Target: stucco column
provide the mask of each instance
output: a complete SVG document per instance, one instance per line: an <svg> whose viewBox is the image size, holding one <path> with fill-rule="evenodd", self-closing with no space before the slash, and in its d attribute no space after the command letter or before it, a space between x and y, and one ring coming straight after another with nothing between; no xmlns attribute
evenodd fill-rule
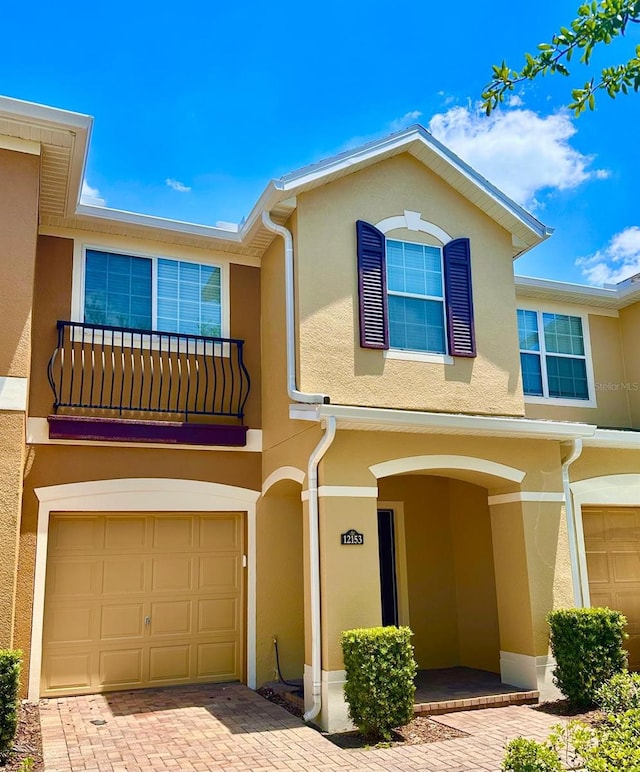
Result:
<svg viewBox="0 0 640 772"><path fill-rule="evenodd" d="M566 524L560 493L550 495L559 500L553 501L533 501L507 500L509 496L489 497L491 517L497 599L500 633L500 654L501 674L503 682L526 688L539 690L546 699L558 697L552 682L553 660L549 657L547 614L552 608L573 606L573 596Z"/></svg>
<svg viewBox="0 0 640 772"><path fill-rule="evenodd" d="M324 730L333 731L346 728L349 724L343 696L344 670L340 641L341 632L348 629L381 625L381 607L377 525L377 500L374 496L321 495L320 500L320 545L322 648L322 710L317 721ZM310 696L310 655L311 649L308 582L305 580L305 694ZM340 535L352 529L363 535L364 544L342 545ZM308 537L305 531L305 546ZM305 569L308 564L305 555Z"/></svg>
<svg viewBox="0 0 640 772"><path fill-rule="evenodd" d="M0 307L2 311L0 342L0 647L12 646L15 600L16 573L25 448L25 420L31 349L31 318L38 219L38 192L39 156L34 153L0 149L0 234L2 246L0 250Z"/></svg>

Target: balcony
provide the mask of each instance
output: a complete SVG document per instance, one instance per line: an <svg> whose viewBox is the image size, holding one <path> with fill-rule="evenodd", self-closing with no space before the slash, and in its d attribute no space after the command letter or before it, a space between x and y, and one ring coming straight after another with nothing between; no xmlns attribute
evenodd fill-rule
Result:
<svg viewBox="0 0 640 772"><path fill-rule="evenodd" d="M48 363L48 379L54 395L54 415L49 416L49 432L52 439L75 439L239 446L245 446L247 428L243 423L244 409L250 392L250 376L243 360L244 340L155 331L64 321L57 321L57 345Z"/></svg>

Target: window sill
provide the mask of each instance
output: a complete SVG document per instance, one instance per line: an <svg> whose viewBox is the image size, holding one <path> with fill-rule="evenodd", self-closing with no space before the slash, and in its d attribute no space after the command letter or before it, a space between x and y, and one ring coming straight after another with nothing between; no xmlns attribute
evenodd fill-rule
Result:
<svg viewBox="0 0 640 772"><path fill-rule="evenodd" d="M390 359L431 363L436 364L455 365L454 358L446 354L433 353L393 349L383 351L383 355L385 359Z"/></svg>
<svg viewBox="0 0 640 772"><path fill-rule="evenodd" d="M558 398L530 396L525 395L524 400L525 404L530 404L554 406L581 408L597 408L597 402L593 399L584 400L580 399Z"/></svg>

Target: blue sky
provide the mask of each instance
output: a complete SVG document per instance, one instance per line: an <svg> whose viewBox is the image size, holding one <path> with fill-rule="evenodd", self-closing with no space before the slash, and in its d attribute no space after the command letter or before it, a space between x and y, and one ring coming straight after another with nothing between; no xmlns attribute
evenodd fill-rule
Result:
<svg viewBox="0 0 640 772"><path fill-rule="evenodd" d="M640 270L640 155L637 138L640 115L640 95L598 100L597 110L574 121L562 107L568 100L571 86L585 82L588 74L576 63L573 78L547 77L519 90L513 103L488 120L476 108L493 63L503 60L519 68L524 54L573 18L578 0L540 0L534 5L496 0L492 3L375 2L325 0L314 4L282 0L279 4L200 2L185 0L179 4L111 1L107 4L68 3L53 13L51 4L9 5L2 10L0 94L94 115L95 121L86 179L89 186L112 207L211 224L219 220L236 222L246 215L270 178L418 121L557 232L552 239L517 261L517 273L581 282L617 281ZM623 62L640 42L640 28L634 28L626 39L602 50L593 64Z"/></svg>

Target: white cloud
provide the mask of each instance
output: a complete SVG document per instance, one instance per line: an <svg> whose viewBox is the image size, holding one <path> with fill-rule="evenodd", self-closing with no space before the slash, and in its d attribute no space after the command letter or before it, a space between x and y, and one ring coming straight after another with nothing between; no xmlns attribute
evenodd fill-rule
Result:
<svg viewBox="0 0 640 772"><path fill-rule="evenodd" d="M591 284L614 284L622 281L640 272L640 227L631 225L613 236L606 247L590 256L577 259L576 263L581 269L583 274Z"/></svg>
<svg viewBox="0 0 640 772"><path fill-rule="evenodd" d="M190 187L179 181L171 178L167 178L165 182L167 186L178 192L183 193L187 193L191 191L191 187Z"/></svg>
<svg viewBox="0 0 640 772"><path fill-rule="evenodd" d="M513 108L522 106L524 103L520 96L514 94L509 97L507 102L508 106Z"/></svg>
<svg viewBox="0 0 640 772"><path fill-rule="evenodd" d="M85 180L83 180L80 199L80 203L82 204L98 206L106 206L106 201L101 195L99 190L90 186Z"/></svg>
<svg viewBox="0 0 640 772"><path fill-rule="evenodd" d="M429 124L432 134L517 202L532 209L541 205L536 196L545 191L574 189L591 178L606 176L607 171L590 169L595 157L582 154L570 145L570 140L577 132L568 114L563 111L543 117L528 109L515 109L496 111L488 117L478 110L462 107L454 107L446 112L434 115Z"/></svg>
<svg viewBox="0 0 640 772"><path fill-rule="evenodd" d="M389 127L390 132L397 132L417 122L422 115L422 112L418 110L414 110L406 113L402 116L390 122Z"/></svg>

